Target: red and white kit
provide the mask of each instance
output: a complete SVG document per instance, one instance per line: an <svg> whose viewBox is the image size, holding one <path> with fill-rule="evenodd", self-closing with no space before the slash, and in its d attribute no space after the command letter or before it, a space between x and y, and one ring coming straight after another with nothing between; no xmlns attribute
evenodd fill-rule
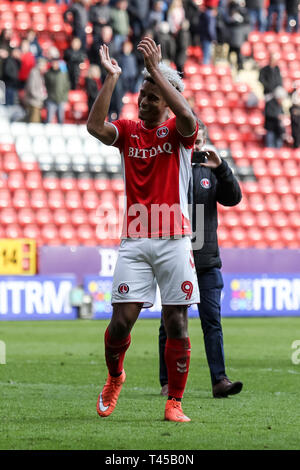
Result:
<svg viewBox="0 0 300 470"><path fill-rule="evenodd" d="M122 234L122 238L136 238L140 237L151 238L168 237L176 235L190 235L191 231L188 212L188 203L187 196L189 182L192 176L191 169L191 156L197 131L190 137L184 137L176 130L176 117L168 120L158 127L147 130L142 121L118 120L113 122L117 132L115 141L112 145L118 147L121 153L123 166L125 187L125 210Z"/></svg>
<svg viewBox="0 0 300 470"><path fill-rule="evenodd" d="M142 302L144 307L153 305L157 280L161 293L162 304L186 305L199 302L199 294L190 238L191 230L188 209L188 189L191 176L191 156L198 129L189 137L182 136L176 128L175 116L154 129L147 129L142 121L117 120L113 122L117 132L113 145L119 148L122 158L125 186L125 210L121 245L114 275L112 294L112 303L133 302Z"/></svg>

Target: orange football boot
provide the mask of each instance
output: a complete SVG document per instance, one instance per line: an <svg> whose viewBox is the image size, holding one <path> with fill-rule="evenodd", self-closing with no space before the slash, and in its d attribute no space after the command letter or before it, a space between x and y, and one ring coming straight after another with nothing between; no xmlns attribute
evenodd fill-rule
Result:
<svg viewBox="0 0 300 470"><path fill-rule="evenodd" d="M165 420L169 421L182 422L187 422L192 421L188 417L184 415L183 410L182 412L181 402L177 401L173 398L171 400L167 400L165 408Z"/></svg>
<svg viewBox="0 0 300 470"><path fill-rule="evenodd" d="M106 417L110 415L113 411L115 407L124 382L125 382L126 376L124 369L119 377L112 377L108 372L108 377L106 382L98 398L97 405L97 411L98 415L102 417Z"/></svg>

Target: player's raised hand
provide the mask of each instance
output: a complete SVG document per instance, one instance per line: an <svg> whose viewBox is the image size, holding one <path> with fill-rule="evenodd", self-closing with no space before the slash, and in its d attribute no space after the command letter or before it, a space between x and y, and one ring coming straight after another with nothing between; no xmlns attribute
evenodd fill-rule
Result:
<svg viewBox="0 0 300 470"><path fill-rule="evenodd" d="M154 40L152 38L148 37L144 37L140 42L137 47L137 50L143 54L145 66L150 74L153 69L157 68L159 63L162 59L161 50L161 46L156 44Z"/></svg>
<svg viewBox="0 0 300 470"><path fill-rule="evenodd" d="M99 53L101 63L108 74L115 75L119 75L122 73L122 69L119 66L116 60L112 58L110 58L109 51L108 47L104 44L100 46Z"/></svg>
<svg viewBox="0 0 300 470"><path fill-rule="evenodd" d="M206 167L211 168L213 169L218 167L222 162L221 158L220 157L215 150L211 149L208 147L203 147L201 150L206 153L206 161L205 163L201 163L200 165Z"/></svg>

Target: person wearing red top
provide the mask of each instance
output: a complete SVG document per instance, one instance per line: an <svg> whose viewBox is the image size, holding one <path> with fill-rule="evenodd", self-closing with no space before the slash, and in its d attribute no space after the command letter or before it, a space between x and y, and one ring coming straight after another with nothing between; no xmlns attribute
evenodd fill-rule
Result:
<svg viewBox="0 0 300 470"><path fill-rule="evenodd" d="M30 44L28 40L24 39L21 43L21 63L19 73L19 77L20 85L21 89L23 89L31 71L31 70L35 65L35 59L34 55L30 52Z"/></svg>
<svg viewBox="0 0 300 470"><path fill-rule="evenodd" d="M130 334L142 308L153 306L157 283L160 289L167 337L165 358L169 376L169 395L166 403L164 418L169 421L186 422L191 420L182 412L181 403L187 379L190 359L190 341L188 335L187 306L200 301L190 239L191 229L189 219L187 195L191 176L191 155L198 128L197 119L182 94L183 83L178 73L161 62L161 49L151 38L145 37L136 48L143 56L145 65L144 76L138 99L139 122L121 119L113 122L105 122L112 94L122 71L115 59L111 59L106 45L100 46L100 60L107 73L105 81L91 110L87 124L88 132L105 144L116 146L121 152L125 183L125 202L122 238L113 280L112 297L113 313L105 335L105 355L109 376L97 402L97 412L102 417L110 416L115 407L126 376L123 366L125 355L131 340ZM170 109L174 116L170 118Z"/></svg>

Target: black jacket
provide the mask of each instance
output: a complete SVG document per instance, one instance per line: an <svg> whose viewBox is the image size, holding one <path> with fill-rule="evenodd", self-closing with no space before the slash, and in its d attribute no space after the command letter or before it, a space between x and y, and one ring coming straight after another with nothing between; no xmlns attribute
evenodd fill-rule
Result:
<svg viewBox="0 0 300 470"><path fill-rule="evenodd" d="M276 87L281 86L282 86L282 78L280 70L278 66L271 67L270 65L267 65L261 69L259 73L259 80L262 84L264 88L264 93L267 94L274 91Z"/></svg>
<svg viewBox="0 0 300 470"><path fill-rule="evenodd" d="M193 232L196 233L195 204L204 204L204 244L202 249L194 251L195 266L198 274L204 272L213 267L221 268L222 265L219 251L217 235L218 219L217 208L217 202L225 206L232 206L236 205L241 201L242 195L239 184L232 172L226 161L222 159L221 165L214 170L204 167L199 164L193 164L192 170L193 176Z"/></svg>

